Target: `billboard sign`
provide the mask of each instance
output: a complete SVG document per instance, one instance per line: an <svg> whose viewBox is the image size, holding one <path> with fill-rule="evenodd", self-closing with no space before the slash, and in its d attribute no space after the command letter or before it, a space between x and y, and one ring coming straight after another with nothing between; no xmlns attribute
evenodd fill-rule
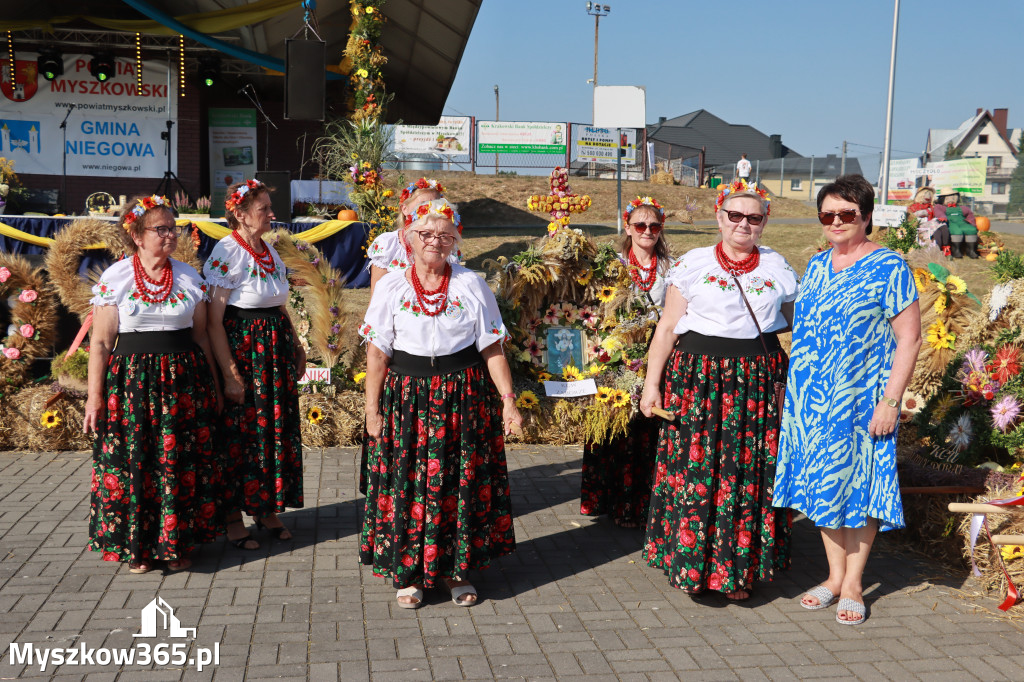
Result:
<svg viewBox="0 0 1024 682"><path fill-rule="evenodd" d="M478 138L477 145L479 153L559 154L565 156L567 147L566 139L567 123L544 122L480 121L478 125Z"/></svg>
<svg viewBox="0 0 1024 682"><path fill-rule="evenodd" d="M583 126L578 138L575 142L574 156L578 161L615 163L617 150L621 148L625 153L622 157L622 164L636 164L636 129L630 128L604 128L589 126Z"/></svg>
<svg viewBox="0 0 1024 682"><path fill-rule="evenodd" d="M402 153L429 153L449 155L468 155L470 151L471 118L467 116L442 116L437 126L405 125L395 125L394 130L394 151Z"/></svg>

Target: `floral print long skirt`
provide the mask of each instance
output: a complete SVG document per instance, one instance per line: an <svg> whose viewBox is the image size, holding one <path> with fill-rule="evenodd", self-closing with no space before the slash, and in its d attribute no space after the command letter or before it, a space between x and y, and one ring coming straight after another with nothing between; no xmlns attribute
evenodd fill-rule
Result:
<svg viewBox="0 0 1024 682"><path fill-rule="evenodd" d="M378 575L389 576L397 589L414 585L435 586L440 579L466 580L469 569L485 568L493 559L514 552L515 544L504 443L501 400L481 364L448 375L420 378L386 372L380 408L384 423L381 437L371 441L368 453L368 481L360 543L360 559Z"/></svg>
<svg viewBox="0 0 1024 682"><path fill-rule="evenodd" d="M585 443L582 461L581 502L580 509L581 514L591 516L609 514L616 523L643 526L647 521L658 443L658 438L661 419L639 415L630 422L627 435L599 444Z"/></svg>
<svg viewBox="0 0 1024 682"><path fill-rule="evenodd" d="M225 317L224 325L236 365L243 379L245 397L241 405L225 400L221 445L227 456L225 497L228 511L241 510L257 519L303 505L301 421L297 388L295 350L297 342L288 321L285 317L249 320Z"/></svg>
<svg viewBox="0 0 1024 682"><path fill-rule="evenodd" d="M220 499L222 483L221 461L213 444L216 402L213 377L203 351L160 354L111 355L105 377L106 413L98 425L93 450L89 547L110 561L175 560L186 558L196 545L211 541L225 529Z"/></svg>
<svg viewBox="0 0 1024 682"><path fill-rule="evenodd" d="M695 594L706 589L725 592L751 588L755 580L772 580L776 571L789 568L790 511L772 507L772 492L778 444L778 418L772 383L785 377L787 361L783 353L735 358L719 358L674 350L664 374L664 407L679 416L662 427L646 539L646 560L650 566L664 570L673 586Z"/></svg>

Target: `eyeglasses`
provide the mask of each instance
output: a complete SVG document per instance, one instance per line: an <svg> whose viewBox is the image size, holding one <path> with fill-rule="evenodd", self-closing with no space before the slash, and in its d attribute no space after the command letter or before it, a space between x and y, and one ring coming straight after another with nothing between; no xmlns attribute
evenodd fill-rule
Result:
<svg viewBox="0 0 1024 682"><path fill-rule="evenodd" d="M418 237L425 245L436 241L445 246L450 246L455 242L456 238L454 235L446 234L438 234L428 231L415 231Z"/></svg>
<svg viewBox="0 0 1024 682"><path fill-rule="evenodd" d="M821 224L827 226L833 224L836 216L838 216L842 224L848 224L854 222L859 215L859 211L852 209L845 209L837 212L825 211L819 211L818 217Z"/></svg>
<svg viewBox="0 0 1024 682"><path fill-rule="evenodd" d="M160 238L167 238L171 236L180 236L182 229L180 226L174 225L162 225L158 226L144 228L147 230L156 232Z"/></svg>
<svg viewBox="0 0 1024 682"><path fill-rule="evenodd" d="M663 229L663 224L656 222L649 223L641 222L629 223L629 225L641 233L650 230L651 234L656 234Z"/></svg>
<svg viewBox="0 0 1024 682"><path fill-rule="evenodd" d="M740 223L745 217L749 224L754 226L759 225L762 223L765 217L763 214L745 214L741 212L733 211L725 211L730 222L735 223Z"/></svg>

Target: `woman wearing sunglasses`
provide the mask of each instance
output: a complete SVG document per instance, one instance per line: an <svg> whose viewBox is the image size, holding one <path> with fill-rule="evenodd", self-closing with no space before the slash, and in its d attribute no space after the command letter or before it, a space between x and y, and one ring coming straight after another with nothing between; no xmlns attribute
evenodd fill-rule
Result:
<svg viewBox="0 0 1024 682"><path fill-rule="evenodd" d="M766 193L739 179L721 191L715 204L722 240L713 247L693 249L678 260L669 271L665 307L652 341L640 409L649 417L657 405L676 415L661 428L646 539L646 562L665 571L671 585L693 594L716 590L732 600L747 599L756 580L772 580L776 571L789 565L789 513L773 509L771 485L774 478L779 409L773 383L784 380L787 360L775 333L790 326L792 302L797 296L798 278L782 256L758 244L771 207Z"/></svg>
<svg viewBox="0 0 1024 682"><path fill-rule="evenodd" d="M177 248L179 230L167 199L157 195L133 198L120 220L128 256L106 269L93 289L93 320L88 377L88 393L83 422L84 432L95 431L90 522L90 549L102 552L104 560L128 562L130 573L147 573L161 560L171 572L191 567L189 555L197 544L211 541L224 529L219 503L221 472L211 433L221 401L206 327L207 287L194 267L170 257Z"/></svg>
<svg viewBox="0 0 1024 682"><path fill-rule="evenodd" d="M867 618L862 593L862 576L876 531L903 528L904 521L896 469L896 433L902 395L911 377L921 343L920 313L913 275L901 256L868 240L874 203L874 187L860 175L847 175L821 188L817 198L819 217L832 248L814 256L808 264L796 305L790 368L775 483L775 504L803 512L821 531L829 567L828 579L802 596L801 606L811 610L827 608L839 598L837 623L856 626Z"/></svg>
<svg viewBox="0 0 1024 682"><path fill-rule="evenodd" d="M600 445L585 443L582 466L581 514L592 516L608 513L615 523L623 527L634 528L646 523L648 513L652 479L660 424L658 419L638 415L628 426L628 435ZM623 213L624 231L620 247L622 260L629 270L633 282L632 289L648 304L660 308L664 306L666 286L665 276L671 264L668 246L663 234L664 210L652 197L636 197ZM646 315L646 311L638 311L636 315Z"/></svg>

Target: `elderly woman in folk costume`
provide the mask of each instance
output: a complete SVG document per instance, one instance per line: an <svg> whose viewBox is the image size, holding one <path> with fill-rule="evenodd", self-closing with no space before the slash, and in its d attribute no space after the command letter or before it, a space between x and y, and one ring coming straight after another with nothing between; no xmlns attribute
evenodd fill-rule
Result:
<svg viewBox="0 0 1024 682"><path fill-rule="evenodd" d="M771 207L766 193L739 179L720 192L715 206L722 240L713 247L693 249L676 261L669 273L665 307L651 345L640 408L648 416L659 405L678 416L661 430L646 540L647 562L667 573L670 584L691 593L714 590L733 600L746 600L755 581L772 579L776 570L788 567L790 517L771 505L781 403L774 386L785 378L787 360L775 333L790 326L793 300L797 297L798 278L781 254L758 244Z"/></svg>
<svg viewBox="0 0 1024 682"><path fill-rule="evenodd" d="M648 512L654 466L658 443L659 419L637 415L629 425L628 435L600 445L586 443L584 447L581 490L581 513L587 515L610 514L614 522L623 527L636 527L646 523ZM639 197L631 202L623 214L624 231L621 243L621 259L628 267L633 284L634 293L642 295L651 306L664 307L667 286L665 276L671 264L668 246L663 233L665 212L658 202L650 197Z"/></svg>
<svg viewBox="0 0 1024 682"><path fill-rule="evenodd" d="M174 572L191 566L189 555L197 543L212 541L224 526L217 498L221 481L212 431L221 400L206 330L207 306L206 284L192 266L173 259L179 233L169 201L160 196L135 198L121 217L130 256L107 268L94 288L94 308L87 394L83 426L85 432L94 431L90 548L102 552L104 560L129 562L130 573L147 573L161 560Z"/></svg>
<svg viewBox="0 0 1024 682"><path fill-rule="evenodd" d="M392 271L379 281L359 333L367 344L366 423L370 437L369 476L360 546L361 561L392 580L400 608L416 608L423 603L423 588L446 584L456 605L469 607L477 602L477 591L467 581L468 571L486 567L492 559L511 553L515 547L503 437L523 421L516 408L510 371L501 347L507 335L493 294L481 277L448 259L459 238L459 216L445 199L438 199L419 206L407 232L415 260L409 269Z"/></svg>
<svg viewBox="0 0 1024 682"><path fill-rule="evenodd" d="M274 217L268 187L255 179L231 186L225 203L227 220L233 231L217 243L204 267L204 274L212 289L208 327L213 349L223 377L227 404L219 441L228 458L225 479L231 484L224 494L229 511L227 532L229 541L240 549L255 550L260 546L245 529L241 514L243 510L255 519L258 528L267 527L278 540L289 540L293 536L276 515L289 507L302 507L302 452L297 383L305 369L305 351L297 339L286 307L289 290L285 267L276 251L262 239Z"/></svg>

